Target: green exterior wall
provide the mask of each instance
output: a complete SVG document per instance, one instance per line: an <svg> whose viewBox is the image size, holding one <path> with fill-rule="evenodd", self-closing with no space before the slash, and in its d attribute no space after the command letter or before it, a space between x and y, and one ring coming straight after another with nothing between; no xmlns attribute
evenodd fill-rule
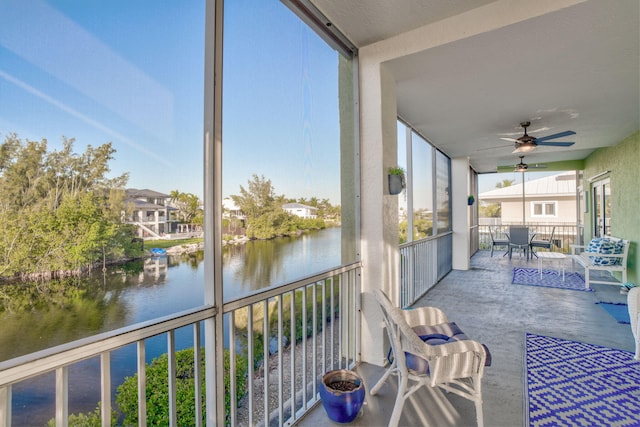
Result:
<svg viewBox="0 0 640 427"><path fill-rule="evenodd" d="M640 263L640 254L638 250L638 245L640 241L640 132L637 132L615 146L599 149L585 159L583 190L591 192L589 178L606 171L610 171L609 175L611 188L611 207L612 211L611 236L627 239L631 241L628 260L628 281L640 286L638 271ZM591 214L593 210L589 206L589 213L585 215L585 243L592 239L593 231Z"/></svg>

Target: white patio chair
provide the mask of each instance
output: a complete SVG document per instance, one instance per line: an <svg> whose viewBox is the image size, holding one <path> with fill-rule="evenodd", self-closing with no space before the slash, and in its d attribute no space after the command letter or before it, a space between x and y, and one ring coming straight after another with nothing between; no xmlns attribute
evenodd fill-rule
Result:
<svg viewBox="0 0 640 427"><path fill-rule="evenodd" d="M474 402L478 426L483 426L481 383L487 356L484 346L479 342L467 339L432 345L422 341L413 328L419 326L447 323L447 317L442 311L434 307L423 307L407 310L401 310L392 306L391 302L383 291L378 289L375 294L382 310L394 357L391 365L375 386L371 390L370 394L375 395L392 373L398 374L398 391L392 414L388 425L394 427L398 425L405 401L422 386L438 387ZM416 382L412 387L408 388L410 380Z"/></svg>
<svg viewBox="0 0 640 427"><path fill-rule="evenodd" d="M640 360L640 287L634 287L629 290L627 298L631 329L634 337L636 346L635 355L635 360Z"/></svg>

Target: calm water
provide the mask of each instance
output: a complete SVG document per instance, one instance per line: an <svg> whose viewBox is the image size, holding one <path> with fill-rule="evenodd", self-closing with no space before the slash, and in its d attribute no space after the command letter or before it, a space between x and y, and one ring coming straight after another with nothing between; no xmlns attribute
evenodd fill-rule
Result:
<svg viewBox="0 0 640 427"><path fill-rule="evenodd" d="M117 328L148 320L203 304L203 252L188 255L151 258L87 278L40 284L37 290L32 286L0 286L0 298L11 301L8 308L0 314L0 361ZM268 241L256 241L225 248L223 255L224 300L230 300L270 285L284 283L340 264L340 228L332 228L294 238L281 238ZM54 414L53 405L54 375L49 375L15 387L13 405L14 425L44 425ZM93 359L82 363L70 370L70 401L79 400L79 407L70 408L72 412L93 410L99 397L99 359ZM112 386L113 392L126 376L135 373L136 346L129 346L112 353ZM147 361L166 351L166 337L160 336L147 341ZM192 330L188 328L176 333L177 347L184 348L192 345Z"/></svg>

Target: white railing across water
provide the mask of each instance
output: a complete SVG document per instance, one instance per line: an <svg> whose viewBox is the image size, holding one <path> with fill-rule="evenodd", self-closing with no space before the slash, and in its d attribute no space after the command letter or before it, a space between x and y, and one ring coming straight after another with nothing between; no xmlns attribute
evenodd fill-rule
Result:
<svg viewBox="0 0 640 427"><path fill-rule="evenodd" d="M342 368L352 369L359 360L360 316L360 263L355 263L330 270L281 286L266 288L246 297L225 303L223 309L228 336L228 348L235 349L229 356L229 391L232 407L226 415L230 425L290 425L319 402L319 377L326 371ZM193 332L194 361L200 361L203 335L201 323L216 316L216 310L208 305L151 321L123 328L9 360L0 363L0 427L12 426L12 389L18 384L45 374L55 373L55 420L57 426L67 426L69 413L70 367L88 359L100 357L100 402L103 426L110 426L112 413L111 354L118 349L134 343L137 347L138 399L138 425L146 425L146 409L145 340L165 333L167 337L169 425L180 425L176 405L176 356L175 331L191 325ZM199 363L194 363L195 417L197 424L202 419L201 386L204 376ZM238 390L246 390L241 401L237 400ZM246 370L247 375L238 379L236 374Z"/></svg>

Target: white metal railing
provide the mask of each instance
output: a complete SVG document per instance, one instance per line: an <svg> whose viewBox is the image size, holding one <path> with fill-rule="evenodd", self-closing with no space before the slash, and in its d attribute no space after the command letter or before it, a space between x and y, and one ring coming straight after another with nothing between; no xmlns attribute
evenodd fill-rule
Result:
<svg viewBox="0 0 640 427"><path fill-rule="evenodd" d="M230 413L231 425L291 425L319 401L318 378L327 371L341 368L352 369L359 360L360 322L360 263L355 263L318 274L283 286L268 288L257 293L225 304L223 313L231 319L227 324L229 329L230 349L245 343L248 363L245 405L239 408L233 399ZM241 357L242 352L236 352L230 362L232 389L236 389L236 379L237 359ZM230 395L235 400L235 392Z"/></svg>
<svg viewBox="0 0 640 427"><path fill-rule="evenodd" d="M549 238L554 227L556 228L553 234L554 251L566 253L570 253L570 244L580 244L581 236L575 223L544 223L528 222L526 225L536 234L535 239L545 240ZM491 237L489 231L489 226L494 234L494 238L504 238L506 232L508 232L510 225L522 225L522 223L516 223L514 224L505 223L494 225L480 225L478 235L480 249L491 249Z"/></svg>
<svg viewBox="0 0 640 427"><path fill-rule="evenodd" d="M138 349L138 390L146 390L144 364L145 358L145 340L163 333L167 333L167 349L170 361L175 359L175 351L174 333L177 329L187 326L193 326L195 344L200 342L200 322L215 315L215 309L211 307L200 307L172 315L79 340L9 360L0 363L0 426L12 426L12 390L13 386L29 379L55 371L55 416L56 426L66 426L69 413L69 367L75 364L94 357L100 356L100 368L101 396L100 401L103 426L110 426L112 402L111 389L111 369L110 356L113 351L130 344L136 344ZM139 407L139 425L146 425L145 399ZM200 388L196 387L196 402L200 402ZM175 389L169 396L175 407ZM170 368L175 374L175 365L170 364Z"/></svg>
<svg viewBox="0 0 640 427"><path fill-rule="evenodd" d="M227 326L230 352L229 362L231 409L226 415L230 425L283 425L292 423L319 401L317 378L326 371L339 368L353 368L359 360L360 313L360 263L354 263L281 286L267 288L246 297L225 303L223 307ZM145 340L163 333L167 335L169 415L169 425L178 425L176 403L175 331L190 326L193 330L194 361L199 361L201 356L201 322L217 315L214 307L204 306L161 318L112 331L9 360L0 363L0 427L12 426L12 391L15 385L44 374L55 372L55 420L57 426L67 426L69 412L70 367L85 360L100 357L100 403L103 426L110 426L112 413L111 354L118 349L134 343L137 347L138 399L138 425L146 425L146 409ZM194 363L196 421L202 420L200 363ZM240 385L236 377L241 359L247 364L246 387L247 392L238 408L237 390Z"/></svg>
<svg viewBox="0 0 640 427"><path fill-rule="evenodd" d="M452 233L448 232L441 235L399 245L400 255L400 307L407 307L413 304L452 269Z"/></svg>

